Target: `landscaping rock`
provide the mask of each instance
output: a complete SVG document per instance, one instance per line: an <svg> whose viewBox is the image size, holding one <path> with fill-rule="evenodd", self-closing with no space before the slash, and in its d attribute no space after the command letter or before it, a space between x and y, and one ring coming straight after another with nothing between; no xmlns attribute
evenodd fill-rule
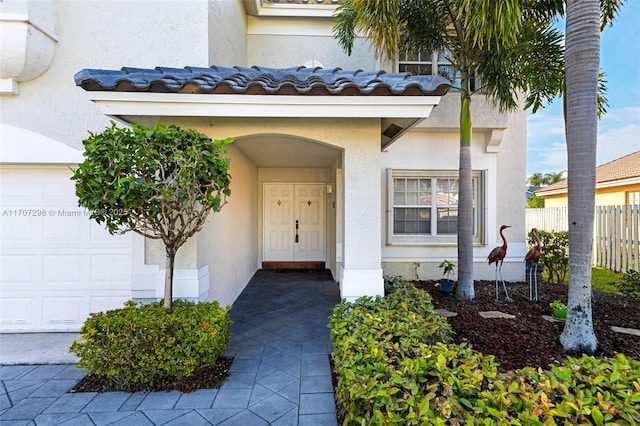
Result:
<svg viewBox="0 0 640 426"><path fill-rule="evenodd" d="M482 311L477 313L484 318L497 318L512 319L516 318L516 316L511 314L504 313L499 311Z"/></svg>
<svg viewBox="0 0 640 426"><path fill-rule="evenodd" d="M446 309L435 309L435 311L438 315L449 318L450 317L454 317L458 315L456 312L449 311Z"/></svg>

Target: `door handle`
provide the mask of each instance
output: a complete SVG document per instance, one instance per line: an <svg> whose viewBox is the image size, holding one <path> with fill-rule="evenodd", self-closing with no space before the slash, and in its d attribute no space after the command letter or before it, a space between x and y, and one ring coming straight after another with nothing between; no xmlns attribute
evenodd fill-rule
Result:
<svg viewBox="0 0 640 426"><path fill-rule="evenodd" d="M295 243L298 243L299 241L298 228L299 230L299 220L296 220L295 223Z"/></svg>

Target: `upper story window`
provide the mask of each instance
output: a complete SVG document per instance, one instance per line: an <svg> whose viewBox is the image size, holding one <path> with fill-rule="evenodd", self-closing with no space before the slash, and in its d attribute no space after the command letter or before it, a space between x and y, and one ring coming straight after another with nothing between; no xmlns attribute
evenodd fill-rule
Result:
<svg viewBox="0 0 640 426"><path fill-rule="evenodd" d="M461 84L460 73L456 71L447 57L447 52L429 52L422 50L410 50L401 54L399 60L399 72L409 72L415 75L440 75L450 80L454 87L450 90L458 90ZM476 91L479 87L475 77L471 77L471 91Z"/></svg>

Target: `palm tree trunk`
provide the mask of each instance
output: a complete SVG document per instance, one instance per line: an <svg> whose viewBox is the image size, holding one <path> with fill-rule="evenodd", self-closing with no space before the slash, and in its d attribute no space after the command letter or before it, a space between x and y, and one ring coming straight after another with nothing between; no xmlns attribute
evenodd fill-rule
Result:
<svg viewBox="0 0 640 426"><path fill-rule="evenodd" d="M176 250L173 245L166 245L166 266L165 277L164 300L164 306L169 312L172 308L172 298L173 300L172 291L174 265Z"/></svg>
<svg viewBox="0 0 640 426"><path fill-rule="evenodd" d="M473 198L471 152L471 145L472 127L470 105L471 100L468 89L469 85L468 77L463 75L461 94L460 127L459 177L458 220L457 224L458 242L458 277L457 296L464 300L471 300L475 298L475 292L473 278Z"/></svg>
<svg viewBox="0 0 640 426"><path fill-rule="evenodd" d="M568 311L566 323L560 338L565 353L577 354L581 353L594 354L600 349L593 328L591 297L591 271L595 192L595 180L597 133L597 100L600 42L600 4L598 0L567 0L566 34L566 120L568 163L568 201L570 276L568 298Z"/></svg>

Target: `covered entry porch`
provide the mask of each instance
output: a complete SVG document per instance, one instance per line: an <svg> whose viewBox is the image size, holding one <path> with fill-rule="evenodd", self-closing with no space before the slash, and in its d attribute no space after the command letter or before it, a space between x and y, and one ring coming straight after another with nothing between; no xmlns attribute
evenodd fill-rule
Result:
<svg viewBox="0 0 640 426"><path fill-rule="evenodd" d="M273 185L290 185L294 193L297 185L318 185L324 189L317 199L322 201L322 227L314 231L321 241L310 261L324 261L339 284L341 298L352 300L361 295L383 295L383 275L381 266L382 226L382 188L381 151L431 112L450 85L445 79L435 76L415 76L301 68L282 70L234 67L231 72L244 79L240 87L237 78L230 83L223 79L211 90L211 80L204 82L203 73L217 75L227 71L213 67L194 71L125 69L120 71L84 70L76 75L76 83L86 89L104 114L129 123L150 124L160 122L198 130L214 139L235 138L235 143L228 146L231 162L232 192L229 204L219 213L210 216L207 224L183 254L182 268L195 271L198 299L216 299L224 303L233 303L255 271L264 267L263 262L280 261L273 253L275 234L264 222L273 218L268 204L282 199L265 196L265 188L274 189ZM302 238L302 229L295 229L295 216L287 224L289 242ZM155 262L145 254L140 270ZM316 204L309 199L292 202ZM176 79L185 79L178 88ZM296 253L288 260L296 262Z"/></svg>

